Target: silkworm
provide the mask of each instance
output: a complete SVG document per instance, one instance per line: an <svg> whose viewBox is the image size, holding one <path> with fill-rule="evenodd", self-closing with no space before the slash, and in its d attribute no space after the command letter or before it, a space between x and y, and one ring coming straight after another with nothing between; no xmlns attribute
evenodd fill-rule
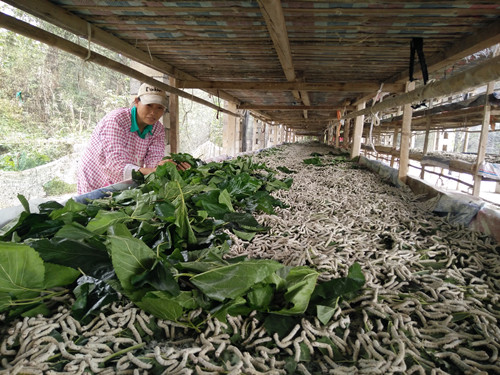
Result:
<svg viewBox="0 0 500 375"><path fill-rule="evenodd" d="M278 347L283 348L285 348L291 345L292 343L292 341L284 342L280 341L278 333L274 333L273 337L274 341Z"/></svg>
<svg viewBox="0 0 500 375"><path fill-rule="evenodd" d="M268 342L273 340L271 337L267 336L253 341L253 342L246 346L247 349L249 349L255 346L257 346L263 343Z"/></svg>
<svg viewBox="0 0 500 375"><path fill-rule="evenodd" d="M154 332L150 329L147 326L145 321L142 317L141 314L137 314L136 317L136 319L139 323L142 329L147 335L152 336L154 335Z"/></svg>
<svg viewBox="0 0 500 375"><path fill-rule="evenodd" d="M131 332L138 343L142 343L142 338L140 334L136 328L134 324L135 319L132 319L128 322L127 327Z"/></svg>
<svg viewBox="0 0 500 375"><path fill-rule="evenodd" d="M30 360L40 361L34 371L50 373L53 362L41 361L50 349L65 365L64 372L82 374L86 372L140 374L149 371L133 363L128 356L147 364L156 362L168 373L217 373L213 368L223 368L226 373L269 374L285 374L286 358L290 357L299 361L305 349L311 353L311 362L301 362L297 370L304 373L318 371L342 374L426 373L445 374L435 367L450 366L475 373L497 372L500 331L498 327L500 295L500 248L486 237L469 232L467 228L446 223L446 219L429 215L425 204L402 188L379 184L378 176L363 170L346 171L332 166L318 168L304 167L302 161L306 154L301 147L291 145L283 151L288 156L283 160L263 159L271 169L286 160L288 168L297 170L291 189L274 191L272 195L291 206L276 209L276 215L255 214L256 221L271 228L268 233L258 233L251 242L243 241L227 231L233 243L229 254L274 259L285 265L308 265L319 271L318 282L346 276L349 265L357 262L361 265L366 282L362 291L351 301L340 300L329 323L323 325L317 318L305 317L282 338L269 334L253 312L251 316L226 316L227 324L212 318L200 319L201 309L188 313L177 322L162 321L128 303L115 302L89 323L81 326L63 306L50 318L27 318L12 323L0 341L1 367L12 373L27 369ZM159 341L141 348L141 356L118 352L152 340L153 333ZM332 357L336 349L352 361L348 367L334 362ZM429 346L441 355L438 359L422 358L419 351ZM206 322L201 334L185 327L194 320ZM407 370L405 358L412 357L415 364ZM113 353L120 354L112 361L100 362ZM51 333L63 342L44 339ZM152 332L155 325L162 331ZM318 341L323 336L329 343ZM430 267L439 262L439 269ZM229 354L234 363L226 361ZM53 323L51 332L46 328Z"/></svg>

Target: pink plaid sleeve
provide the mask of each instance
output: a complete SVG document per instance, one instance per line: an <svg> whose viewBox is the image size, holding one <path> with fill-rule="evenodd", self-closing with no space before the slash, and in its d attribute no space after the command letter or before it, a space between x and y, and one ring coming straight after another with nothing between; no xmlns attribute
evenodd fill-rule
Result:
<svg viewBox="0 0 500 375"><path fill-rule="evenodd" d="M103 159L103 171L108 180L113 183L120 182L123 178L123 171L126 164L133 164L139 166L139 160L134 160L133 150L131 150L128 144L128 136L127 132L130 133L130 129L127 130L121 123L122 118L106 118L101 128L99 136L101 140L101 151L105 156Z"/></svg>

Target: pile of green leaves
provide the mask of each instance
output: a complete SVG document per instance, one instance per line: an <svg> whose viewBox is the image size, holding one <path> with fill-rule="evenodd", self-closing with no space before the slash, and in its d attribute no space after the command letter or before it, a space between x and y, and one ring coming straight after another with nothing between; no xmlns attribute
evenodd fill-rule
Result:
<svg viewBox="0 0 500 375"><path fill-rule="evenodd" d="M145 178L139 176L137 188L114 193L110 198L97 199L84 204L70 199L64 206L54 201L41 204L38 213L31 213L24 197L19 197L25 208L19 218L0 231L0 312L5 311L10 318L51 313L52 296L73 293L75 300L72 306L73 315L85 323L110 303L124 296L141 308L162 319L178 321L186 312L200 308L223 321L227 314L236 315L256 311L279 315L315 314L322 322L327 322L333 314L339 298L357 293L365 281L358 264L351 267L348 277L317 284L318 272L308 267L287 267L273 260L226 257L230 244L229 231L246 240L251 240L256 233L266 231L266 227L260 225L252 214L257 211L273 214L275 207L285 205L269 193L277 189L289 189L292 179L278 180L274 171L253 162L251 158L239 158L221 163L204 163L186 154L175 154L170 157L177 162L189 162L193 168L179 172L173 163L167 163Z"/></svg>
<svg viewBox="0 0 500 375"><path fill-rule="evenodd" d="M332 155L336 156L335 158L330 161L331 162L327 164L326 165L322 159L325 155L324 155L320 153L314 152L309 155L313 157L312 158L308 158L303 160L303 163L307 165L312 165L320 167L321 166L331 165L336 166L336 165L344 163L348 161L348 154L340 154L340 155L335 153L329 152L328 155Z"/></svg>
<svg viewBox="0 0 500 375"><path fill-rule="evenodd" d="M315 156L312 158L305 159L303 160L304 164L309 165L322 166L324 165L320 157L319 156Z"/></svg>

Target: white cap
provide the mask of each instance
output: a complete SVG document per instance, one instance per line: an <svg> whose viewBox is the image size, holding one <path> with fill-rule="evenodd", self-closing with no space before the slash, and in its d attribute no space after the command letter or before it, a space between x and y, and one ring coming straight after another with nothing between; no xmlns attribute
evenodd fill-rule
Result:
<svg viewBox="0 0 500 375"><path fill-rule="evenodd" d="M146 83L143 83L140 87L137 96L143 104L153 104L153 103L161 105L168 109L168 99L166 95L165 91L153 86Z"/></svg>

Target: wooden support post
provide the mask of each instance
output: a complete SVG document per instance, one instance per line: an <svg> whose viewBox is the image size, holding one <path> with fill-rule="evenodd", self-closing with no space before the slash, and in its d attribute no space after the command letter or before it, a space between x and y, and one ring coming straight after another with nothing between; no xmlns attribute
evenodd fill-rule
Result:
<svg viewBox="0 0 500 375"><path fill-rule="evenodd" d="M413 111L410 103L404 105L403 114L401 135L400 150L400 157L398 179L405 183L406 183L408 173L409 169L409 153L411 130L412 113ZM411 82L407 82L406 88L406 92L412 91L415 87L415 81Z"/></svg>
<svg viewBox="0 0 500 375"><path fill-rule="evenodd" d="M353 138L353 141L351 149L351 153L350 155L351 159L360 155L361 142L363 127L364 119L364 115L363 115L355 117L355 122ZM357 106L357 110L360 111L364 109L366 104L366 102L362 102Z"/></svg>
<svg viewBox="0 0 500 375"><path fill-rule="evenodd" d="M179 151L179 98L176 94L170 94L169 99L169 131L170 153L178 153ZM171 86L175 86L175 78L170 77L169 82Z"/></svg>
<svg viewBox="0 0 500 375"><path fill-rule="evenodd" d="M251 146L250 150L253 151L259 148L258 145L258 140L257 136L259 127L260 120L256 119L254 119L252 128L251 139Z"/></svg>
<svg viewBox="0 0 500 375"><path fill-rule="evenodd" d="M274 128L274 143L273 141L275 148L279 143L279 137L280 125L276 125Z"/></svg>
<svg viewBox="0 0 500 375"><path fill-rule="evenodd" d="M234 116L225 113L223 120L223 147L224 153L228 155L233 156L239 151L239 147L237 147L237 131L236 127L237 125L236 120L238 119ZM230 102L226 102L226 108L234 113L236 110L236 104Z"/></svg>
<svg viewBox="0 0 500 375"><path fill-rule="evenodd" d="M335 147L338 148L339 148L340 144L340 134L341 126L340 121L338 121L335 127L336 132L335 139Z"/></svg>
<svg viewBox="0 0 500 375"><path fill-rule="evenodd" d="M494 92L495 82L493 81L488 83L485 98L485 103L483 111L483 121L481 131L479 144L474 172L474 179L473 196L478 197L480 193L480 187L482 179L482 176L478 175L479 167L483 163L485 158L488 135L490 123L491 105L489 101L489 95Z"/></svg>
<svg viewBox="0 0 500 375"><path fill-rule="evenodd" d="M267 143L268 134L267 136L268 128L268 124L265 122L264 121L261 133L262 144L262 148L264 148L264 149L268 147L268 141Z"/></svg>
<svg viewBox="0 0 500 375"><path fill-rule="evenodd" d="M434 141L433 150L431 151L438 151L439 149L439 148L441 133L439 129L433 134L435 134Z"/></svg>
<svg viewBox="0 0 500 375"><path fill-rule="evenodd" d="M390 149L394 152L397 150L398 146L398 140L399 128L396 126L394 129L392 144L392 149ZM393 167L394 165L396 156L395 156L393 152L391 155L390 166Z"/></svg>
<svg viewBox="0 0 500 375"><path fill-rule="evenodd" d="M431 122L431 119L429 114L427 114L426 119L426 127L424 143L423 150L423 155L425 156L427 154L429 142L429 138ZM425 171L425 166L423 165L421 165L421 171L420 178L423 179L424 179Z"/></svg>
<svg viewBox="0 0 500 375"><path fill-rule="evenodd" d="M350 136L351 120L349 119L345 119L343 143L343 147L346 148L347 148L350 142Z"/></svg>
<svg viewBox="0 0 500 375"><path fill-rule="evenodd" d="M469 140L469 133L467 128L465 128L464 131L464 140L462 152L465 153L467 152Z"/></svg>
<svg viewBox="0 0 500 375"><path fill-rule="evenodd" d="M242 142L243 138L242 131L242 126L241 115L237 116L234 116L235 130L235 146L234 144L235 155L236 155L242 152ZM236 103L235 105L234 103L234 107L233 107L235 112L238 112Z"/></svg>
<svg viewBox="0 0 500 375"><path fill-rule="evenodd" d="M251 116L249 111L245 110L242 117L241 130L242 147L241 151L244 152L249 151L251 146L249 140L251 140L251 122L252 116Z"/></svg>

